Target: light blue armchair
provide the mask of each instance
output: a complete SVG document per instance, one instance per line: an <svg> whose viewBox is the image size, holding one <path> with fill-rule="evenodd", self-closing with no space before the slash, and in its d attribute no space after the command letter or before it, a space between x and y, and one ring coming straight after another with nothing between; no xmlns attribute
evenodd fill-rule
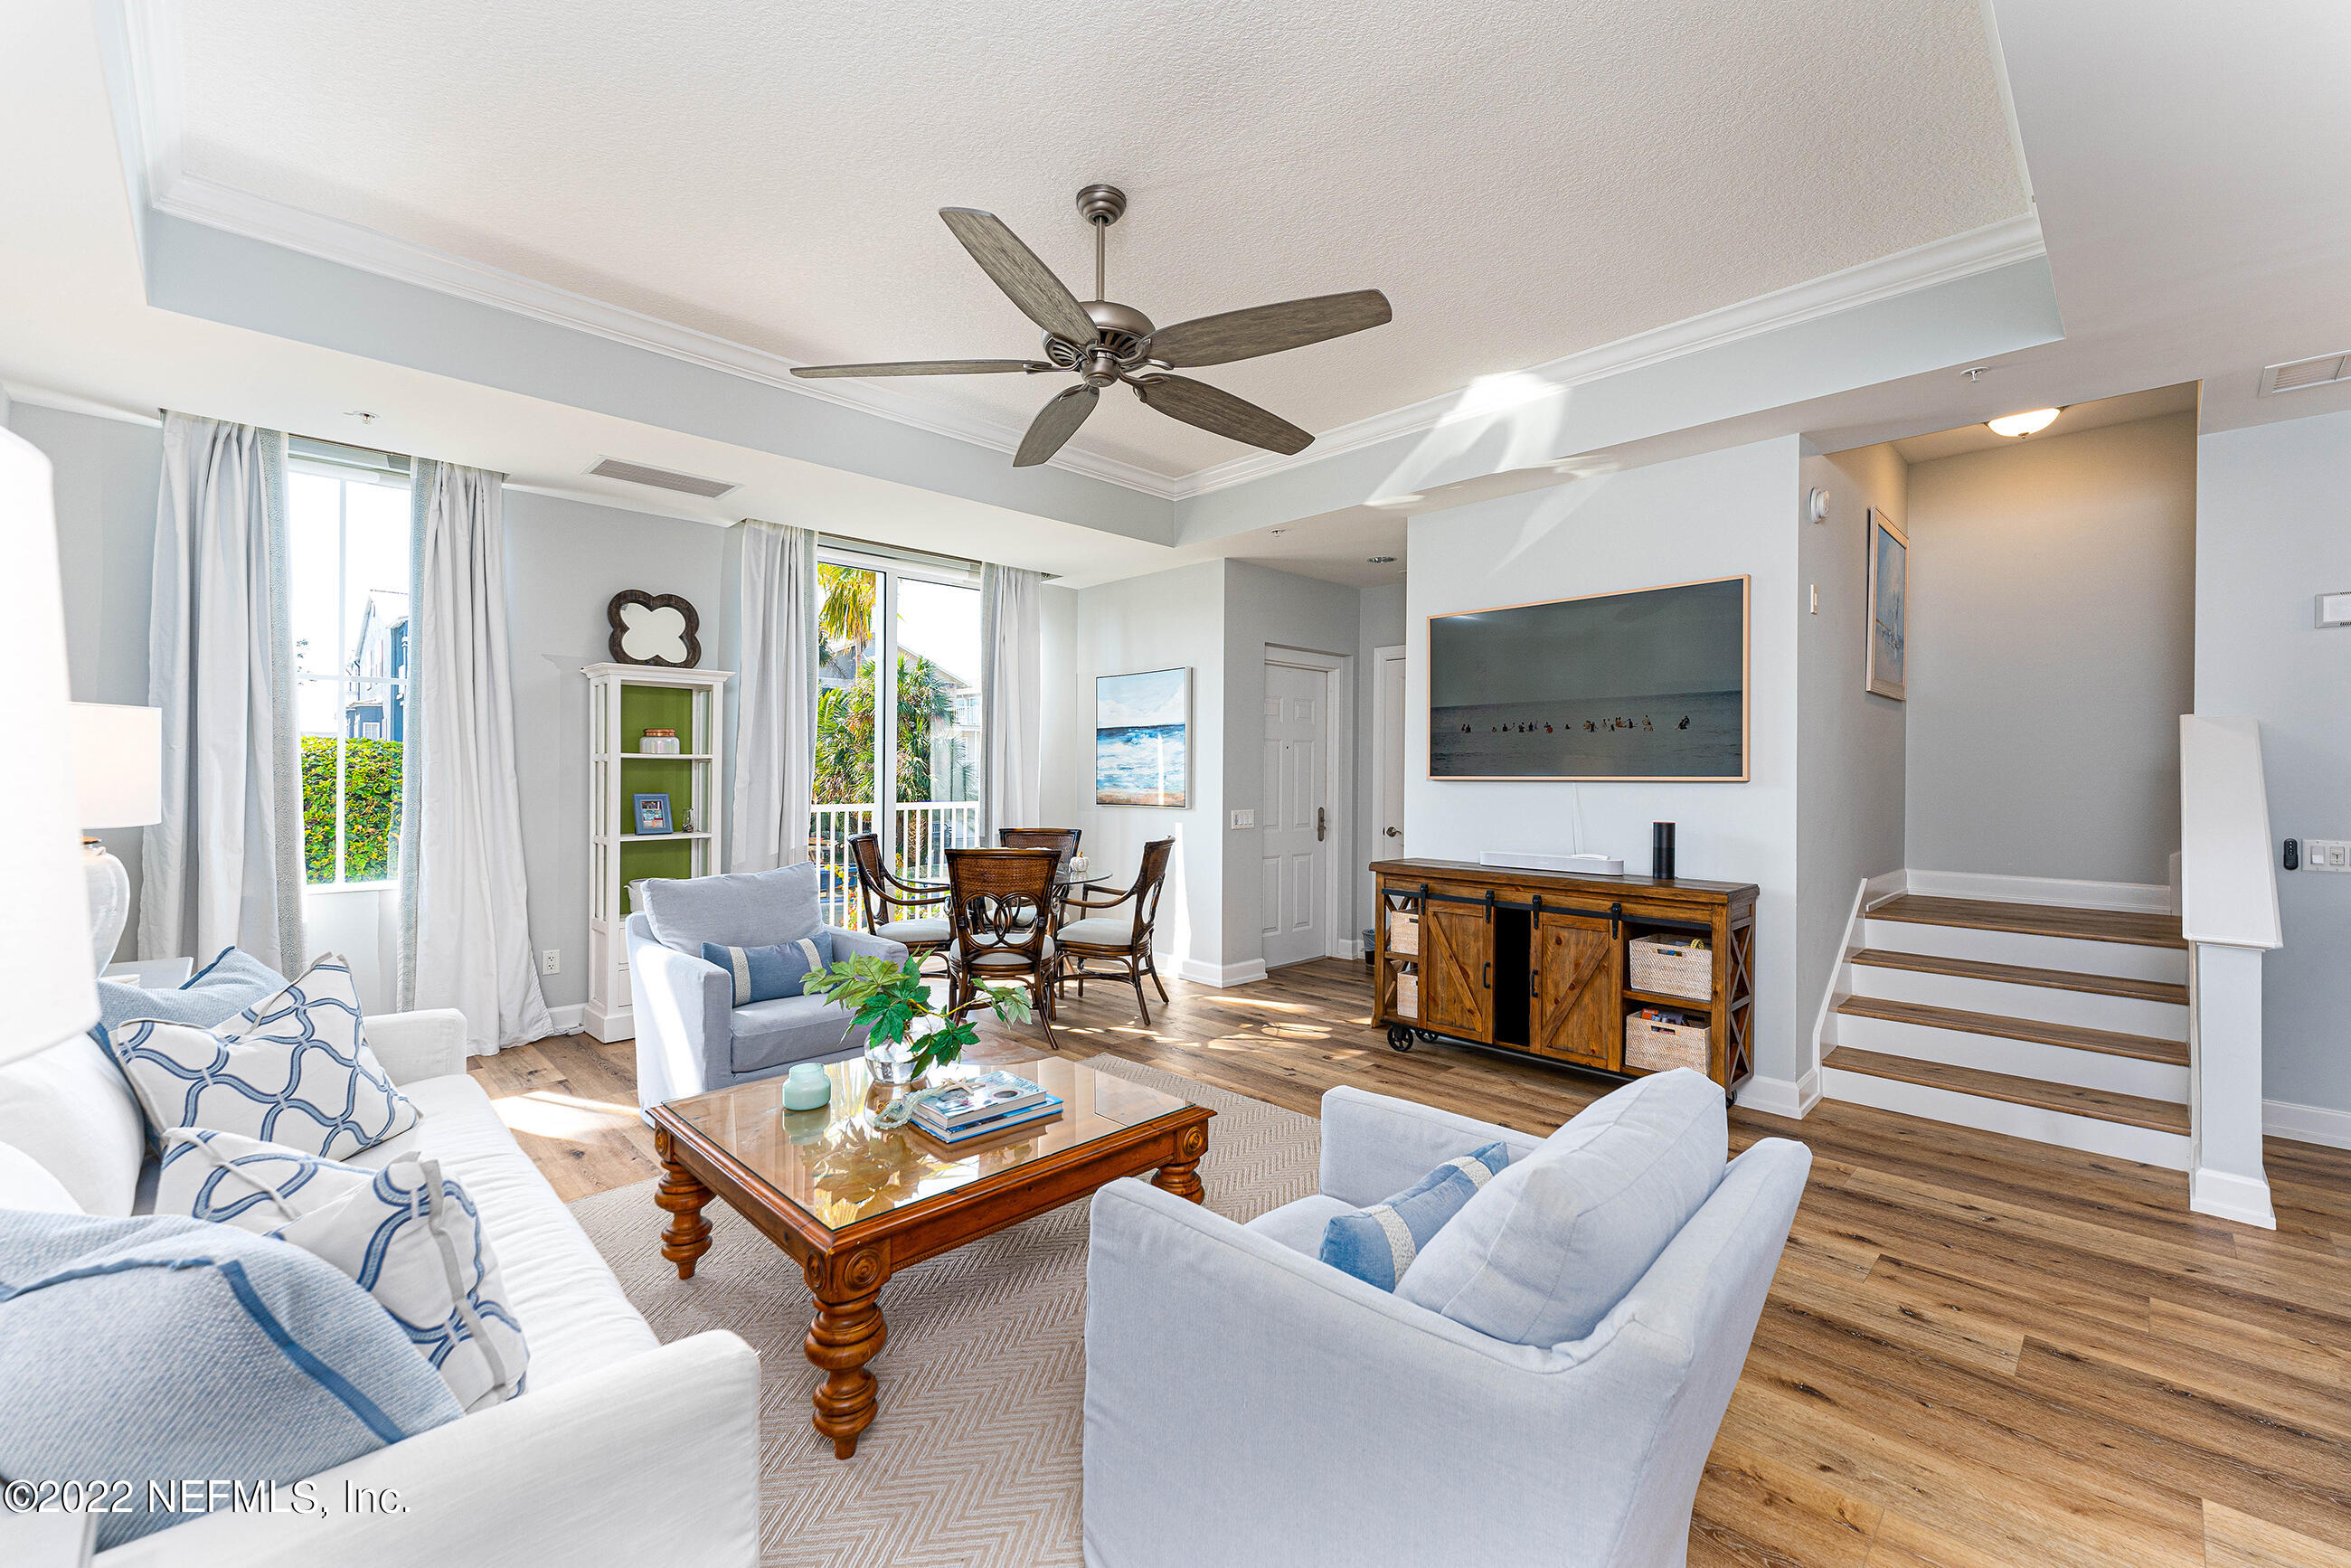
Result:
<svg viewBox="0 0 2351 1568"><path fill-rule="evenodd" d="M1803 1187L1812 1156L1800 1143L1765 1139L1730 1163L1714 1190L1593 1333L1577 1342L1541 1347L1498 1341L1319 1261L1316 1251L1330 1216L1382 1201L1447 1161L1499 1140L1522 1157L1539 1139L1416 1104L1340 1087L1322 1099L1322 1193L1242 1226L1134 1179L1112 1183L1092 1199L1084 1403L1083 1537L1089 1568L1167 1568L1458 1563L1583 1568L1672 1568L1684 1563L1695 1489L1737 1380Z"/></svg>
<svg viewBox="0 0 2351 1568"><path fill-rule="evenodd" d="M803 995L735 1006L732 976L701 956L703 943L754 947L797 940L820 930L831 934L834 958L870 954L903 962L908 950L900 943L821 923L814 865L803 862L775 871L675 880L655 879L633 884L643 906L628 917L625 931L636 1043L638 1094L643 1107L784 1072L798 1061L836 1061L862 1052L866 1036L846 1011L823 995Z"/></svg>

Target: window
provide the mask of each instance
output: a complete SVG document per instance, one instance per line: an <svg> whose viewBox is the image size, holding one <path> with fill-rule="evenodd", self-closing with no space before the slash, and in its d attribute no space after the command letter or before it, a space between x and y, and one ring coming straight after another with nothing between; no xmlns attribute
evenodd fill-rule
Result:
<svg viewBox="0 0 2351 1568"><path fill-rule="evenodd" d="M853 926L859 919L847 841L857 832L877 832L900 875L914 881L944 881L946 850L979 843L980 697L979 595L970 571L827 551L820 556L819 734L810 841L830 922ZM893 673L885 689L876 677L883 669Z"/></svg>
<svg viewBox="0 0 2351 1568"><path fill-rule="evenodd" d="M312 887L378 884L397 879L402 748L407 728L409 671L410 492L406 459L297 439L291 444L288 483L289 608L294 636L307 883Z"/></svg>

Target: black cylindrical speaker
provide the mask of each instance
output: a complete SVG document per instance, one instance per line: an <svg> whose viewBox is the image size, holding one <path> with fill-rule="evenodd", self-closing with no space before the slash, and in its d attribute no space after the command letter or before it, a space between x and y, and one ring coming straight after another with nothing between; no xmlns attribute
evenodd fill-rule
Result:
<svg viewBox="0 0 2351 1568"><path fill-rule="evenodd" d="M1669 821L1653 822L1653 878L1669 881L1676 877L1676 823Z"/></svg>

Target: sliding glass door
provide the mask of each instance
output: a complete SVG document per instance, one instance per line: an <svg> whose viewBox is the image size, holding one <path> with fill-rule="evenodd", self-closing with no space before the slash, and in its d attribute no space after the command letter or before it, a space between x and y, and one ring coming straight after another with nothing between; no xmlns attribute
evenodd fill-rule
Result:
<svg viewBox="0 0 2351 1568"><path fill-rule="evenodd" d="M856 833L876 832L897 875L921 883L945 879L945 850L979 842L979 595L968 574L829 552L820 558L820 689L817 771L810 842L830 921L853 926L861 922L848 840Z"/></svg>

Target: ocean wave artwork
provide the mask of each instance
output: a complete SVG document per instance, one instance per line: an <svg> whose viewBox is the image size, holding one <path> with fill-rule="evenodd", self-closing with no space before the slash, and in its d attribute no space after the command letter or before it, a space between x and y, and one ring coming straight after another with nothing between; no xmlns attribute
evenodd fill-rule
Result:
<svg viewBox="0 0 2351 1568"><path fill-rule="evenodd" d="M1188 669L1173 669L1097 678L1096 804L1181 808L1187 806Z"/></svg>

